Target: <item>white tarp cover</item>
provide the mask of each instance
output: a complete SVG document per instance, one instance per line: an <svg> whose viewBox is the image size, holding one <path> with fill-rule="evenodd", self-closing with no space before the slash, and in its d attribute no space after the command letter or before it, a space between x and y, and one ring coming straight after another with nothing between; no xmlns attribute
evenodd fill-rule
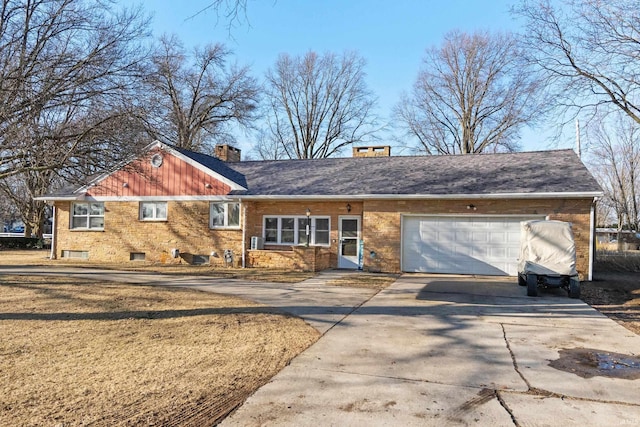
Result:
<svg viewBox="0 0 640 427"><path fill-rule="evenodd" d="M521 222L521 248L519 262L519 272L543 275L567 275L572 276L577 275L576 266L576 249L573 234L570 223L560 221L534 220Z"/></svg>

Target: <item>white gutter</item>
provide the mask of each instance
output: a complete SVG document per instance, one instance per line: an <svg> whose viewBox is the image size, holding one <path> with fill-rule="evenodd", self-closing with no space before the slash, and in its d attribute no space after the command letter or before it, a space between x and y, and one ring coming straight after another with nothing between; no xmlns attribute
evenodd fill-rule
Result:
<svg viewBox="0 0 640 427"><path fill-rule="evenodd" d="M563 198L567 199L578 198L593 198L602 196L603 192L550 192L546 193L498 193L476 194L381 194L347 195L342 194L336 195L243 195L243 200L397 200L433 200L440 199L457 200L480 199L528 199L551 198Z"/></svg>
<svg viewBox="0 0 640 427"><path fill-rule="evenodd" d="M101 202L115 202L160 201L232 201L238 199L238 197L223 195L190 196L188 194L184 196L87 196L81 200ZM71 200L67 198L61 200Z"/></svg>
<svg viewBox="0 0 640 427"><path fill-rule="evenodd" d="M244 195L233 196L233 194L225 195L190 196L91 196L87 197L83 194L75 196L46 196L35 198L35 200L54 201L74 201L78 200L97 201L118 201L122 202L151 200L156 201L223 201L234 200L240 196L244 200L269 200L333 200L340 201L363 200L453 200L500 199L524 199L557 198L571 199L576 198L595 198L603 196L603 192L568 192L564 193L551 192L547 193L499 193L477 194L379 194L347 195L343 194L333 195Z"/></svg>
<svg viewBox="0 0 640 427"><path fill-rule="evenodd" d="M55 201L73 201L82 200L86 199L84 194L79 194L76 196L46 196L34 197L33 200L37 200L46 202Z"/></svg>

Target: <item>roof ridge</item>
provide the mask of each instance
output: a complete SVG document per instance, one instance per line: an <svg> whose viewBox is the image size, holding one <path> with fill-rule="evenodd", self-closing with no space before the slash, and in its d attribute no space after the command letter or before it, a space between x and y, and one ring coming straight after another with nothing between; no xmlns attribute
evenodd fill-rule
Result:
<svg viewBox="0 0 640 427"><path fill-rule="evenodd" d="M267 159L243 160L238 163L252 163L275 162L304 162L333 160L337 161L350 159L356 159L360 161L363 159L370 161L377 158L378 160L391 158L395 159L400 158L406 159L413 158L448 158L453 157L466 158L470 158L482 156L522 155L535 154L546 154L558 152L562 152L575 151L571 148L559 148L559 149L524 151L489 153L488 152L469 154L423 154L405 155L383 156L330 157L324 158L300 159Z"/></svg>

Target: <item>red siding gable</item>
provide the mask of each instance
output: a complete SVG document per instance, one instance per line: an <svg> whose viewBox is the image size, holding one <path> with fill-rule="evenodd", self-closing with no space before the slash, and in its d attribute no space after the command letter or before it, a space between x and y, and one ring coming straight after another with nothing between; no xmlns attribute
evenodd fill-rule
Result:
<svg viewBox="0 0 640 427"><path fill-rule="evenodd" d="M183 160L166 151L157 148L150 151L143 157L131 163L102 180L87 190L86 195L96 197L189 196L206 196L225 195L230 192L231 187ZM151 158L158 153L162 156L162 164L158 167L151 166Z"/></svg>

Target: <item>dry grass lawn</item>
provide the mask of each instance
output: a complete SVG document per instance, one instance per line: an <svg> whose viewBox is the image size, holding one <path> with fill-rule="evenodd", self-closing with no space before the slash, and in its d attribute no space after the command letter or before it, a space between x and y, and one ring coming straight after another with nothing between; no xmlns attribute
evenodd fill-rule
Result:
<svg viewBox="0 0 640 427"><path fill-rule="evenodd" d="M213 425L318 338L318 332L299 319L276 312L266 307L237 298L189 290L104 283L72 283L67 279L0 275L0 426L139 425L187 426Z"/></svg>

